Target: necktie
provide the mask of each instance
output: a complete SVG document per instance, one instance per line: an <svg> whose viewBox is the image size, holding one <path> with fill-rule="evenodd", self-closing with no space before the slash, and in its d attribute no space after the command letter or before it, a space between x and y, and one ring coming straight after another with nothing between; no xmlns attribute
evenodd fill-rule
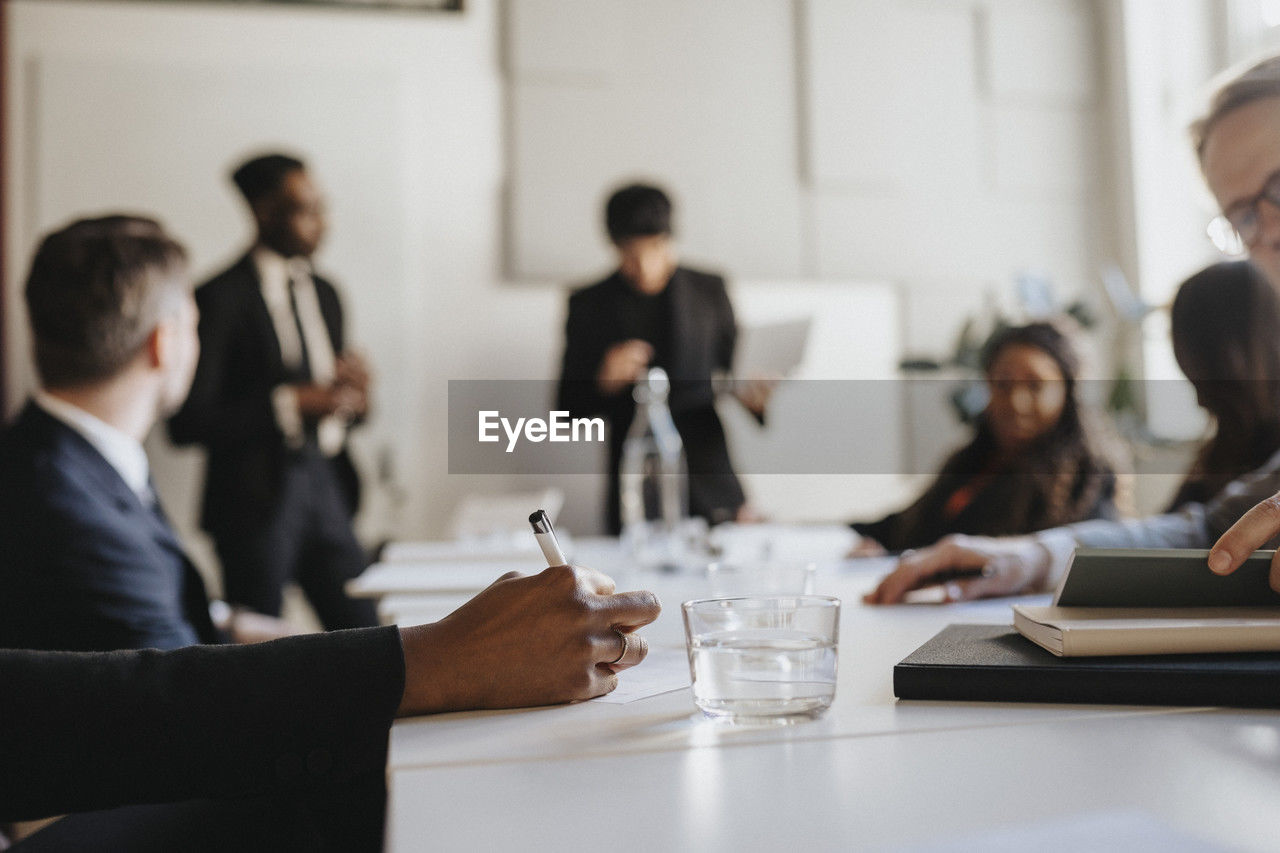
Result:
<svg viewBox="0 0 1280 853"><path fill-rule="evenodd" d="M291 312L298 339L300 351L300 363L299 368L305 381L310 381L312 376L307 335L303 325L298 305L296 278L291 274L287 282L287 290Z"/></svg>
<svg viewBox="0 0 1280 853"><path fill-rule="evenodd" d="M304 262L290 263L288 282L289 301L300 344L302 368L308 381L323 385L333 383L336 373L336 360L328 330L321 312L314 282ZM333 456L340 452L345 442L346 424L341 417L329 416L320 420L316 427L316 439L321 452L326 456Z"/></svg>

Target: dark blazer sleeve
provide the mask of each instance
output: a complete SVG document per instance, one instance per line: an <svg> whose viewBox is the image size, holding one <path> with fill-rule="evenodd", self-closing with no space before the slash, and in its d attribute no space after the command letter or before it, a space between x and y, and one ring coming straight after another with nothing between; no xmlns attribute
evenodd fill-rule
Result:
<svg viewBox="0 0 1280 853"><path fill-rule="evenodd" d="M244 346L248 334L246 312L231 281L223 281L199 287L195 295L200 312L199 331L201 354L189 394L181 410L169 420L169 433L175 444L232 445L283 440L271 404L270 392L272 378L261 376L243 377L237 369L237 349Z"/></svg>
<svg viewBox="0 0 1280 853"><path fill-rule="evenodd" d="M313 278L316 287L318 300L330 337L331 346L336 357L342 356L346 348L346 339L345 316L341 299L335 286L327 280L317 276ZM354 419L349 426L363 425L368 417L362 414Z"/></svg>
<svg viewBox="0 0 1280 853"><path fill-rule="evenodd" d="M565 330L565 346L557 392L557 408L569 411L575 417L592 416L607 413L617 401L599 392L596 377L606 350L605 339L600 332L605 322L598 304L593 304L590 290L573 294L569 299Z"/></svg>
<svg viewBox="0 0 1280 853"><path fill-rule="evenodd" d="M0 821L20 820L141 803L173 802L198 798L219 799L328 791L355 777L384 772L388 730L404 690L403 655L397 629L390 627L315 634L251 646L199 646L170 652L146 651L83 653L0 650Z"/></svg>
<svg viewBox="0 0 1280 853"><path fill-rule="evenodd" d="M890 551L896 550L895 545L897 537L897 530L900 524L903 513L899 511L888 515L876 521L870 522L853 522L849 526L861 536L872 539Z"/></svg>
<svg viewBox="0 0 1280 853"><path fill-rule="evenodd" d="M716 275L710 293L716 316L715 337L715 367L726 372L731 372L732 368L737 336L737 326L731 302L728 296L724 279Z"/></svg>

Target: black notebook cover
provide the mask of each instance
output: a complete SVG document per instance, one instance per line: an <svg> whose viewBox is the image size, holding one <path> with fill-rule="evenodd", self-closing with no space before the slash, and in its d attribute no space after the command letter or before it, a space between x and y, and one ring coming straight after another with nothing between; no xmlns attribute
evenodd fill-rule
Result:
<svg viewBox="0 0 1280 853"><path fill-rule="evenodd" d="M895 666L893 676L894 694L902 699L969 701L1007 701L1097 704L1280 707L1280 654L1266 653L1085 658L1058 658L1024 638L1008 625L950 625Z"/></svg>

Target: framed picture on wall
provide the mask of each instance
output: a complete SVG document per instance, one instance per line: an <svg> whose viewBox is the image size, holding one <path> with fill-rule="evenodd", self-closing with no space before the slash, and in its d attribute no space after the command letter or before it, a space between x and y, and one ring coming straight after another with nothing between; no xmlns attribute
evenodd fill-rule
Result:
<svg viewBox="0 0 1280 853"><path fill-rule="evenodd" d="M226 4L337 7L400 10L459 12L463 10L464 0L206 0L204 1ZM182 2L182 0L152 0L152 2Z"/></svg>

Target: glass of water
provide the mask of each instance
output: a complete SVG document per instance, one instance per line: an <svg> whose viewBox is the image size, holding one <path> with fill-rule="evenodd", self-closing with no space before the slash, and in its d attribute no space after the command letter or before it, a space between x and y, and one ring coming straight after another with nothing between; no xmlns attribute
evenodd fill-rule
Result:
<svg viewBox="0 0 1280 853"><path fill-rule="evenodd" d="M790 722L819 716L833 703L836 686L840 600L829 596L787 595L705 599L688 601L682 605L695 704L709 717L735 722Z"/></svg>

